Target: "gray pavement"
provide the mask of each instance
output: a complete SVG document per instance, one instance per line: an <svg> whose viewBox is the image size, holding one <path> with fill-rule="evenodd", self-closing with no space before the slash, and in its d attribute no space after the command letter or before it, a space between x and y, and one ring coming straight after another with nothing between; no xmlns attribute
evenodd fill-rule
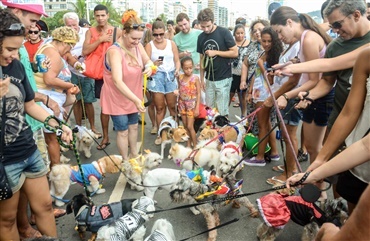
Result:
<svg viewBox="0 0 370 241"><path fill-rule="evenodd" d="M239 221L218 229L218 236L217 240L238 240L253 241L258 240L256 236L256 228L261 221L261 218L253 218L249 217L249 211L243 208L233 209L230 205L220 209L220 218L221 224L239 217ZM171 222L173 226L177 240L184 239L192 236L207 230L206 223L202 215L194 216L189 209L182 209L178 210L157 213L147 224L147 232L146 236L149 235L151 228L155 220L159 218L165 218ZM282 159L277 162L268 163L265 167L251 167L245 166L243 170L237 174L237 178L244 178L244 183L242 189L244 193L259 191L271 188L269 184L266 183L266 179L278 174L272 170L272 166L283 163ZM110 175L108 174L103 183L106 193L93 196L93 201L98 205L112 201L117 201L122 198L137 198L141 196L142 192L132 191L127 185L125 188L125 179L119 174ZM61 240L77 241L80 240L78 234L74 229L75 222L72 214L57 219L57 224L58 234ZM290 221L276 241L296 240L300 240L301 233L303 228ZM154 145L155 136L150 134L151 124L148 116L145 117L147 124L145 127L144 148L149 149L153 152L160 152L160 146ZM167 192L163 190L158 190L155 196L159 207L166 208L179 206L181 204L172 203ZM112 129L112 122L110 122L110 131L109 135L111 144L105 149L108 154L118 154L115 138L116 134ZM81 159L84 164L100 158L105 155L103 151L98 151L95 144L92 148L92 157L88 160L81 155ZM76 184L70 188L64 199L71 199L75 194L84 193L83 187ZM163 162L162 167L178 169L172 161L165 159ZM100 131L100 120L99 116L100 110L99 103L95 103L96 109L96 123ZM230 106L231 122L236 120L232 117L236 114L239 114L239 108L234 108ZM256 205L256 199L264 195L264 193L249 196L250 201ZM189 240L207 240L207 234L203 234ZM65 155L72 158L70 164L75 165L76 161L71 151ZM307 167L308 163L301 163L303 170ZM167 156L168 148L166 148L165 156ZM74 122L73 116L70 121Z"/></svg>

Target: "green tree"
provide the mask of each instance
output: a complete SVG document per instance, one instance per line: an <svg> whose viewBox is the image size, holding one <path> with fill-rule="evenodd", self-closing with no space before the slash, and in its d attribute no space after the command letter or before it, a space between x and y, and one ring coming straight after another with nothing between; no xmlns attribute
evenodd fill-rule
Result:
<svg viewBox="0 0 370 241"><path fill-rule="evenodd" d="M86 19L87 18L87 14L86 1L84 0L77 0L76 3L70 3L72 4L74 9L73 9L75 13L79 16L80 20L82 18Z"/></svg>
<svg viewBox="0 0 370 241"><path fill-rule="evenodd" d="M163 13L161 13L155 20L154 18L151 22L151 23L155 22L158 17L160 19L166 24L167 20L167 16Z"/></svg>
<svg viewBox="0 0 370 241"><path fill-rule="evenodd" d="M122 12L121 14L113 5L113 1L111 0L103 0L101 1L96 1L96 4L101 4L107 7L108 8L109 18L109 23L114 26L119 27L121 27ZM96 22L93 15L93 10L90 15L91 17L91 24L95 24Z"/></svg>
<svg viewBox="0 0 370 241"><path fill-rule="evenodd" d="M54 29L59 27L64 26L63 19L63 15L68 12L69 12L69 10L66 10L62 11L58 11L53 17L43 18L44 22L45 21L49 28L49 31L55 30Z"/></svg>

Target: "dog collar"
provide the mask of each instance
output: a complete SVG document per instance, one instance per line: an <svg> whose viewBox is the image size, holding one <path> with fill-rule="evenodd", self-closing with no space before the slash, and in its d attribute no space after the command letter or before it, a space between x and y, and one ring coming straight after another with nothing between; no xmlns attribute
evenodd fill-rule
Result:
<svg viewBox="0 0 370 241"><path fill-rule="evenodd" d="M180 167L182 166L182 164L184 161L180 159L175 159L175 164Z"/></svg>
<svg viewBox="0 0 370 241"><path fill-rule="evenodd" d="M223 148L223 149L230 148L234 150L239 154L240 154L240 148L235 146L236 145L227 144L229 145L225 145Z"/></svg>

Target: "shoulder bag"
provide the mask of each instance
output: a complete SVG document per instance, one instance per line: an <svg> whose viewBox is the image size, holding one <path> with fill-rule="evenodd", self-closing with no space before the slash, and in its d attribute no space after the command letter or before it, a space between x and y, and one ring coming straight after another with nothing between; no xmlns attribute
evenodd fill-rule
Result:
<svg viewBox="0 0 370 241"><path fill-rule="evenodd" d="M0 151L0 201L8 199L12 197L13 195L5 170L5 168L3 164L4 159L5 159L3 154L4 150L5 142L5 132L6 112L6 96L2 96L2 111L1 126L1 130ZM2 68L0 65L0 81L3 81L3 77Z"/></svg>
<svg viewBox="0 0 370 241"><path fill-rule="evenodd" d="M105 53L110 45L101 43L93 52L92 52L86 57L85 62L86 68L84 73L83 74L88 77L94 79L98 80L102 80L103 78L104 62ZM90 28L91 34L94 37L98 35L98 31L94 28ZM116 40L116 35L117 29L118 28L114 27L113 38L113 44Z"/></svg>

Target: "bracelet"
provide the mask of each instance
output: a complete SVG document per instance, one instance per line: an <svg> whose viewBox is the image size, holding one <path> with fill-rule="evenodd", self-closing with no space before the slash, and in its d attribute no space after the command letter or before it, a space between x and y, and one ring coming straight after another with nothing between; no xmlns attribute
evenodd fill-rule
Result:
<svg viewBox="0 0 370 241"><path fill-rule="evenodd" d="M304 176L295 184L297 185L301 185L305 180L306 182L306 180L311 172L312 171L307 171L308 172L305 172Z"/></svg>
<svg viewBox="0 0 370 241"><path fill-rule="evenodd" d="M287 103L289 100L288 95L287 97L286 93L282 94L282 96L286 99Z"/></svg>
<svg viewBox="0 0 370 241"><path fill-rule="evenodd" d="M50 96L46 95L46 101L45 105L48 109L49 107L48 105L49 101L49 97Z"/></svg>

